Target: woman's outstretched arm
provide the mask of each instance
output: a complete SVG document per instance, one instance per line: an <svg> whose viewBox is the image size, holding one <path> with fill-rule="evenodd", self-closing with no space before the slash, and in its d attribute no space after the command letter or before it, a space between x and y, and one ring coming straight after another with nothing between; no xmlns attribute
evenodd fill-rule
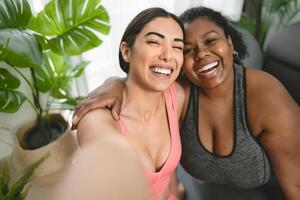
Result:
<svg viewBox="0 0 300 200"><path fill-rule="evenodd" d="M83 117L78 125L78 137L79 149L69 169L67 169L65 176L58 188L53 200L63 200L101 199L111 199L139 200L148 199L148 191L145 174L143 173L143 169L137 154L133 147L129 143L119 132L117 124L113 119L108 109L98 109L90 112Z"/></svg>
<svg viewBox="0 0 300 200"><path fill-rule="evenodd" d="M56 191L52 200L77 200L90 199L131 200L148 200L148 192L142 168L136 154L119 136L115 138L111 138L110 141L96 141L92 144L83 148L76 154L74 162L67 171Z"/></svg>

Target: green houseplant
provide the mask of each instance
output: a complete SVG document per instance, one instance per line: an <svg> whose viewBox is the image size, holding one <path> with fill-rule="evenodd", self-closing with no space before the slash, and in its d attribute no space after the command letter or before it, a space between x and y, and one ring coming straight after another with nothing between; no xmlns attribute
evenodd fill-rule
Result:
<svg viewBox="0 0 300 200"><path fill-rule="evenodd" d="M3 162L2 169L0 175L0 200L21 200L25 199L26 196L29 188L27 186L28 183L34 174L34 172L41 164L48 157L46 156L39 159L26 168L26 169L24 173L18 180L11 184L10 183L9 179L10 174L9 169L7 162Z"/></svg>
<svg viewBox="0 0 300 200"><path fill-rule="evenodd" d="M247 9L243 13L241 19L236 25L247 30L252 33L259 43L261 48L263 49L266 37L269 32L271 27L277 30L291 23L295 17L299 14L300 10L300 5L298 4L298 0L247 0L244 7Z"/></svg>
<svg viewBox="0 0 300 200"><path fill-rule="evenodd" d="M67 126L58 115L54 116L48 114L54 99L59 103L61 109L73 109L79 99L74 97L70 94L70 87L73 80L81 75L88 63L84 60L77 63L71 62L73 57L100 45L102 41L98 34L107 35L110 29L108 13L101 4L100 0L75 0L71 1L67 0L51 1L46 5L44 9L35 16L32 15L31 9L27 0L2 0L0 3L0 61L6 62L7 66L0 65L0 112L5 113L13 113L17 112L22 104L27 100L36 114L36 121L32 127L27 130L27 132L22 139L21 146L26 149L35 149L50 143L63 134ZM25 94L17 90L21 82L28 84L31 90L31 95ZM47 103L43 106L40 101L40 93L48 95ZM26 76L24 70L29 71L30 77Z"/></svg>

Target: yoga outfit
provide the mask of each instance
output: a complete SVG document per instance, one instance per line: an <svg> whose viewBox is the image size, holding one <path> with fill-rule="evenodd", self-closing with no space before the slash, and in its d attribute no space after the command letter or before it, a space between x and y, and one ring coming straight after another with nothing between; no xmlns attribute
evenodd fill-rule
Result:
<svg viewBox="0 0 300 200"><path fill-rule="evenodd" d="M173 83L164 93L164 98L166 107L169 126L170 133L171 147L167 159L162 167L159 171L155 172L145 168L145 174L147 178L149 184L150 192L152 199L158 196L167 190L169 186L171 176L174 171L179 163L181 154L181 147L179 130L178 123L177 111L176 94L175 86ZM123 135L128 138L128 130L125 125L124 121L120 117L119 124L120 128ZM167 200L175 200L177 199L172 193L168 196Z"/></svg>
<svg viewBox="0 0 300 200"><path fill-rule="evenodd" d="M195 178L196 178L207 183L219 184L216 188L228 185L233 188L256 189L266 184L271 180L272 174L271 164L265 151L258 141L249 130L247 121L246 98L246 91L245 68L239 65L235 65L234 70L234 143L232 151L229 155L223 156L219 156L212 153L207 150L202 143L198 135L198 110L199 92L201 92L197 86L191 85L188 110L181 129L182 154L181 163L184 169ZM239 199L238 197L234 199Z"/></svg>

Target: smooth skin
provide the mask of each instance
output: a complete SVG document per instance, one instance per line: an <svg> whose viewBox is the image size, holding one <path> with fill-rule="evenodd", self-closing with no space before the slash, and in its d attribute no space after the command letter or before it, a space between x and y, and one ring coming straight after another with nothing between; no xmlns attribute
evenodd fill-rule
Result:
<svg viewBox="0 0 300 200"><path fill-rule="evenodd" d="M217 155L226 156L232 151L234 143L233 99L233 62L232 51L234 48L230 37L226 38L222 29L208 19L200 18L188 25L186 31L186 40L184 69L188 78L201 89L199 96L199 129L199 136L202 143L207 150ZM258 70L246 68L246 72L248 123L250 130L255 137L259 138L259 142L266 150L272 163L273 168L286 196L288 200L300 199L300 148L299 150L300 140L299 128L300 120L300 109L279 81L267 73ZM218 68L213 74L200 74L196 72L203 66L214 61L220 62ZM188 86L185 91L189 92Z"/></svg>
<svg viewBox="0 0 300 200"><path fill-rule="evenodd" d="M201 142L207 150L214 154L222 156L229 155L233 149L234 143L233 88L234 79L233 72L233 53L234 47L231 38L225 36L223 29L207 18L198 18L191 23L186 25L186 33L184 69L185 74L188 79L200 88L198 108L199 130L198 134ZM300 136L299 132L300 116L300 110L298 106L279 81L269 74L255 69L246 68L247 110L248 125L250 130L267 152L271 161L274 171L287 199L292 200L300 199ZM88 110L96 108L98 103L89 102L97 96L96 91L92 96L88 97L85 103L79 106L80 109L76 110L75 115L80 117L84 115ZM214 62L218 62L218 67L214 71L209 73L201 72L204 66ZM107 86L110 90L114 90L113 94L105 98L112 99L117 95L119 100L121 86L119 85L113 89ZM190 85L188 81L184 81L180 84L184 87L185 97L189 97ZM186 113L189 98L185 98L181 115L181 123ZM109 80L116 83L115 85L121 84L122 81ZM111 107L114 104L106 104ZM117 107L114 111L118 111Z"/></svg>
<svg viewBox="0 0 300 200"><path fill-rule="evenodd" d="M177 22L171 18L157 17L144 26L142 30L137 36L132 47L130 49L125 42L121 43L120 47L124 60L129 63L130 68L123 95L123 102L120 115L128 130L128 138L129 142L135 149L144 168L156 172L160 170L168 157L170 151L171 145L170 135L163 92L174 82L180 71L183 61L183 33ZM84 148L89 146L95 141L102 140L110 134L121 135L119 124L111 116L110 111L99 109L90 112L82 118L78 126L78 139L80 147ZM177 183L172 182L166 190L154 200L161 200L166 199L170 192L175 194L179 194L178 190L182 189L182 185L177 186ZM173 69L171 75L162 75L153 71L156 66L163 68ZM178 92L183 94L183 90L177 83ZM182 111L178 108L178 114ZM177 179L172 178L173 182Z"/></svg>
<svg viewBox="0 0 300 200"><path fill-rule="evenodd" d="M137 154L132 147L121 135L115 134L103 133L97 140L92 142L90 145L80 149L80 151L76 152L71 166L67 169L61 182L57 187L52 198L54 200L81 200L92 199L129 200L149 200L149 193L142 166Z"/></svg>

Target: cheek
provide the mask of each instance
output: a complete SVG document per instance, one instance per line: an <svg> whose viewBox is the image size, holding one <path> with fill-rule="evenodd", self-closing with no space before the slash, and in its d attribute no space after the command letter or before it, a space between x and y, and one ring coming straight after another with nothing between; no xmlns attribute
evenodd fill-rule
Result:
<svg viewBox="0 0 300 200"><path fill-rule="evenodd" d="M184 59L183 55L180 55L177 60L178 60L178 67L182 68L180 67L182 67L184 63Z"/></svg>
<svg viewBox="0 0 300 200"><path fill-rule="evenodd" d="M194 63L194 59L189 57L184 57L183 69L184 69L185 71L192 70Z"/></svg>
<svg viewBox="0 0 300 200"><path fill-rule="evenodd" d="M219 45L216 49L216 50L218 53L218 54L223 56L224 57L228 58L230 56L231 58L232 54L232 51L230 47L227 43L223 43Z"/></svg>

